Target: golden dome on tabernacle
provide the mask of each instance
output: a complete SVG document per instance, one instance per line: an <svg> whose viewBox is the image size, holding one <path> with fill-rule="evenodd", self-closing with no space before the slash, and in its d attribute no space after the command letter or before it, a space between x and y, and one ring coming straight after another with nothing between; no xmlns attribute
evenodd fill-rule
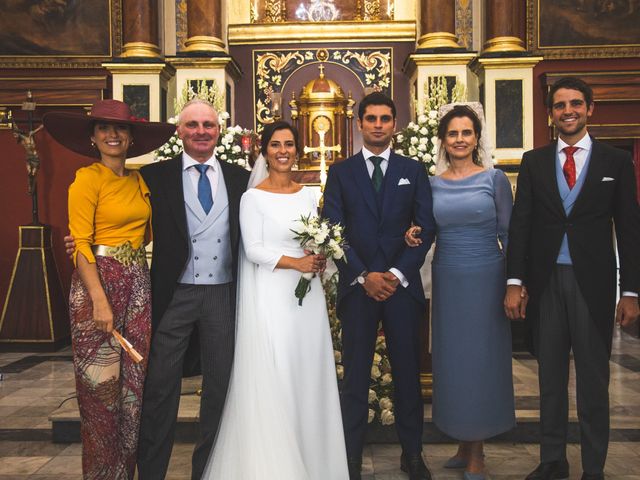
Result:
<svg viewBox="0 0 640 480"><path fill-rule="evenodd" d="M343 99L344 95L340 86L335 82L325 76L324 71L325 67L323 63L320 63L319 68L320 72L319 77L308 82L302 89L300 97L301 99L308 98L312 98L316 99L320 98L337 99Z"/></svg>

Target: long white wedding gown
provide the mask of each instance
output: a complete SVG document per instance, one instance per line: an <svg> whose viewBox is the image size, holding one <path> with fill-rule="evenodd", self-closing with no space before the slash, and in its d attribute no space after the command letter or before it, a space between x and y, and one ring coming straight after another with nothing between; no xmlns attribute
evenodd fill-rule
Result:
<svg viewBox="0 0 640 480"><path fill-rule="evenodd" d="M293 292L301 275L298 271L274 268L282 254L298 258L304 254L290 229L300 229L299 216L316 213L316 202L312 189L304 188L293 194L277 194L253 188L247 191L241 200L240 219L244 257L240 261L236 347L233 371L220 429L203 478L210 480L347 480L348 472L331 337L323 289L319 279L315 277L301 307Z"/></svg>

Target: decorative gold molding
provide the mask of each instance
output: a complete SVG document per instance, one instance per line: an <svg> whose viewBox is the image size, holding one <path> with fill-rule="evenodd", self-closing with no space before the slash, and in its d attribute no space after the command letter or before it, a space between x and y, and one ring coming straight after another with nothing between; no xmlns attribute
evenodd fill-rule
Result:
<svg viewBox="0 0 640 480"><path fill-rule="evenodd" d="M238 66L231 56L225 56L223 57L176 57L166 58L165 61L175 69L212 69L216 70L223 69L233 78L236 80L240 78L241 72Z"/></svg>
<svg viewBox="0 0 640 480"><path fill-rule="evenodd" d="M518 37L508 36L499 36L501 37L496 37L486 40L484 46L483 53L508 52L525 52L524 41Z"/></svg>
<svg viewBox="0 0 640 480"><path fill-rule="evenodd" d="M210 36L191 36L185 42L185 49L182 51L187 53L192 52L225 52L225 44L221 39Z"/></svg>
<svg viewBox="0 0 640 480"><path fill-rule="evenodd" d="M172 76L175 72L175 68L171 65L163 62L157 63L147 63L143 64L139 63L103 63L102 67L106 69L111 73L130 74L159 74Z"/></svg>
<svg viewBox="0 0 640 480"><path fill-rule="evenodd" d="M344 42L363 41L371 42L375 40L380 41L416 41L416 21L395 21L389 22L293 22L270 24L243 24L229 25L228 32L228 45L295 43L322 43L331 42L332 44Z"/></svg>
<svg viewBox="0 0 640 480"><path fill-rule="evenodd" d="M470 65L476 75L481 69L501 69L524 68L534 68L539 62L543 60L543 57L520 57L498 58L484 58L480 57Z"/></svg>
<svg viewBox="0 0 640 480"><path fill-rule="evenodd" d="M151 43L143 42L128 42L123 47L123 51L121 55L122 58L129 58L133 57L140 58L159 58L161 53L160 48L156 45Z"/></svg>
<svg viewBox="0 0 640 480"><path fill-rule="evenodd" d="M418 39L417 49L434 48L441 48L445 47L450 48L459 48L458 40L455 34L448 32L431 32L423 35Z"/></svg>

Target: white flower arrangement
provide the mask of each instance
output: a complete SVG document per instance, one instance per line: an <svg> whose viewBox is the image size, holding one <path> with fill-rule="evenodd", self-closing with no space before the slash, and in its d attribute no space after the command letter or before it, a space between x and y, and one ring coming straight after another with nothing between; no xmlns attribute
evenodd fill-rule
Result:
<svg viewBox="0 0 640 480"><path fill-rule="evenodd" d="M245 129L237 125L227 127L226 123L230 115L222 108L222 97L215 81L208 84L204 80L198 83L195 90L192 85L185 84L181 94L174 102L175 111L180 112L188 101L194 98L200 98L211 103L218 112L219 121L221 125L221 130L216 149L216 155L218 159L239 165L247 170L251 170L249 159L252 152L243 151L242 144L242 138L248 136L251 140L251 145L255 144L255 135L251 130ZM168 141L154 152L154 157L156 161L168 160L182 153L183 149L182 141L175 132ZM169 123L177 124L178 116L167 119Z"/></svg>
<svg viewBox="0 0 640 480"><path fill-rule="evenodd" d="M441 106L451 102L464 101L464 86L458 83L454 86L450 100L448 92L446 79L443 75L427 81L424 86L426 99L424 104L420 110L416 112L416 122L411 122L403 129L394 135L393 146L395 153L406 156L423 163L429 175L435 175L437 156L438 151L437 147L438 111Z"/></svg>
<svg viewBox="0 0 640 480"><path fill-rule="evenodd" d="M302 215L298 221L301 225L301 230L290 230L295 234L294 239L297 240L302 248L315 254L321 254L328 260L336 260L344 258L344 248L345 240L342 234L343 230L342 226L338 224L331 224L329 221L318 216L310 214L306 216ZM303 273L295 289L295 295L298 300L298 304L302 305L303 299L310 289L310 285L311 279L315 277L316 273Z"/></svg>

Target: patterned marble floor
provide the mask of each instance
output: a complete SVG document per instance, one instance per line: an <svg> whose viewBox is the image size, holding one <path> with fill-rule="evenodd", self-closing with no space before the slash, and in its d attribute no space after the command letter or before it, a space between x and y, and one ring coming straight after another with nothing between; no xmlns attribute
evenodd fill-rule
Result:
<svg viewBox="0 0 640 480"><path fill-rule="evenodd" d="M0 353L0 372L4 377L0 384L0 480L70 480L81 479L81 448L79 443L53 443L49 416L60 407L74 409L74 386L70 348L54 353ZM611 442L606 470L607 479L616 480L640 479L640 364L640 341L625 334L616 333L611 364L612 377L610 391L612 422ZM508 436L487 442L486 461L489 479L522 479L538 462L538 447L531 439L515 441ZM516 394L518 424L536 423L538 419L537 407L538 395L535 360L527 354L515 353L513 361L514 382ZM400 448L396 443L367 445L363 462L363 478L370 480L391 480L408 478L399 469ZM462 472L444 470L441 465L455 450L455 444L438 440L439 443L425 443L424 448L425 457L437 480L462 479ZM176 444L171 458L168 479L190 479L190 455L194 444L186 442ZM184 382L181 415L192 418L197 409L197 397L190 394L198 383L197 379ZM568 451L572 479L580 479L580 454L578 445L571 444ZM574 380L572 376L570 400L573 407L570 417L575 421L575 397L573 393ZM430 407L425 409L425 422L430 422Z"/></svg>

